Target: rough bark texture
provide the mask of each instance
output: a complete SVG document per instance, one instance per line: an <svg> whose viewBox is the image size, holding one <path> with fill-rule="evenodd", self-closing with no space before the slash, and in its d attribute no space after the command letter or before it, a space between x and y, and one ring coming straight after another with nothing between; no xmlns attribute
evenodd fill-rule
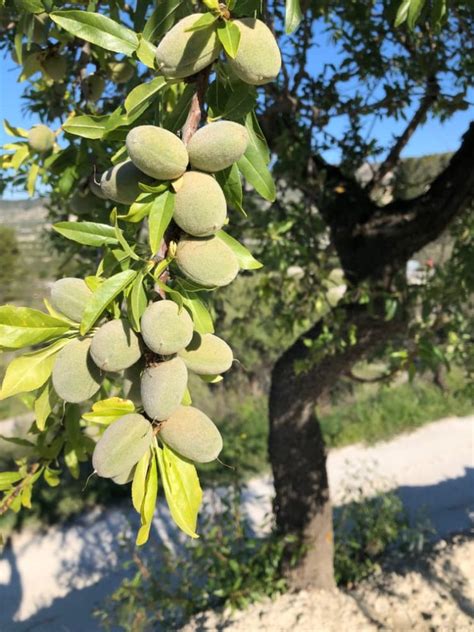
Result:
<svg viewBox="0 0 474 632"><path fill-rule="evenodd" d="M270 395L270 427L269 448L274 477L276 494L274 506L279 532L299 535L309 549L298 568L291 573L294 588L307 586L330 587L334 584L332 560L333 556L332 517L326 468L326 455L320 427L315 412L316 403L342 375L380 343L393 337L404 325L399 321L387 322L369 312L366 307L353 305L335 310L349 309L343 320L357 329L357 343L310 363L310 369L302 374L295 371L295 364L311 360L311 346L305 343L305 339L317 339L321 331L321 324L317 324L285 351L274 367ZM319 209L331 230L332 239L346 274L354 285L366 279L382 280L404 266L411 255L438 237L456 217L469 209L474 198L474 128L472 124L446 170L434 181L428 192L413 200L393 203L380 209L356 182L346 177L335 167L325 166L318 158L314 158L315 169L326 169L326 186L330 191L326 204ZM334 313L327 319L329 323L338 319ZM305 192L312 196L310 184Z"/></svg>

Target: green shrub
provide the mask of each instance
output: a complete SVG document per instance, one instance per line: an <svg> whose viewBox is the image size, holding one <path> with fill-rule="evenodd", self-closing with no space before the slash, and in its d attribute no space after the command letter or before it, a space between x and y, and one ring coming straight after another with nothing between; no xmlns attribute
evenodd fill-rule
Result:
<svg viewBox="0 0 474 632"><path fill-rule="evenodd" d="M123 581L120 586L95 613L104 628L108 630L122 629L137 632L151 630L176 630L186 623L189 618L210 608L228 607L232 609L241 609L264 597L273 597L287 590L288 586L281 569L289 544L293 545L295 540L271 535L263 539L253 536L249 525L241 512L241 487L235 482L228 493L222 495L216 503L220 508L202 512L201 536L198 541L186 541L182 550L177 554L161 542L149 547L145 558L135 549L131 554L131 560L127 565L133 564L137 569L131 577ZM289 565L296 563L301 549L297 547Z"/></svg>
<svg viewBox="0 0 474 632"><path fill-rule="evenodd" d="M343 506L334 510L334 534L335 546L334 563L336 584L345 586L354 584L371 575L380 572L382 561L419 552L424 549L429 537L433 532L430 522L420 512L411 522L399 495L393 491L382 491L385 484L381 481L374 483L373 473L366 471L363 477L357 471L351 478L350 490L352 493Z"/></svg>

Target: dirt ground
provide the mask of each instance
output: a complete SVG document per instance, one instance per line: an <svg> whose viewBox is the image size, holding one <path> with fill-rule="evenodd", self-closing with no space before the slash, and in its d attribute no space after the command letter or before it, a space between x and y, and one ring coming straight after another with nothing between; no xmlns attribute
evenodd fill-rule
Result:
<svg viewBox="0 0 474 632"><path fill-rule="evenodd" d="M186 626L182 632L214 631L223 630L234 632L367 632L382 630L398 632L462 632L474 629L474 537L457 536L448 543L444 540L437 543L433 551L424 558L378 575L350 590L329 592L325 591L305 591L285 594L272 601L268 600L255 604L245 611L234 613L206 613Z"/></svg>

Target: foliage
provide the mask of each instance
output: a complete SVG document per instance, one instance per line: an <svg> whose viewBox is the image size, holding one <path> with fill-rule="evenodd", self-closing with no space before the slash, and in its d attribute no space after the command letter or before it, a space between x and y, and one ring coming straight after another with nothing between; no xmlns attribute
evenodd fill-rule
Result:
<svg viewBox="0 0 474 632"><path fill-rule="evenodd" d="M17 296L17 285L21 280L25 272L21 259L21 254L14 229L7 227L0 227L0 303L4 303L12 301Z"/></svg>
<svg viewBox="0 0 474 632"><path fill-rule="evenodd" d="M411 384L378 387L375 393L366 392L360 387L352 394L327 411L321 413L321 424L326 443L333 448L358 442L371 443L388 439L400 433L413 430L427 423L448 416L462 416L471 414L473 409L472 398L467 390L467 385L458 369L448 376L446 390L442 390L428 378L418 378Z"/></svg>
<svg viewBox="0 0 474 632"><path fill-rule="evenodd" d="M282 573L282 566L289 544L294 544L292 538L273 535L265 537L256 537L241 508L242 488L234 477L233 484L224 491L217 491L213 502L202 512L201 539L197 542L187 542L177 551L162 545L158 548L151 545L145 555L136 550L130 552L130 560L126 565L132 567L130 578L125 580L96 613L105 629L147 630L152 628L162 630L178 629L192 616L211 608L228 607L232 609L241 609L264 597L274 597L287 589L287 583ZM290 564L296 563L299 549L297 547Z"/></svg>
<svg viewBox="0 0 474 632"><path fill-rule="evenodd" d="M381 484L372 482L369 489L366 484L363 491L364 478L367 483L369 474L365 473L363 479L356 473L354 481L360 486L352 496L347 498L343 505L335 511L334 522L335 544L335 577L338 585L349 586L371 575L380 571L382 561L403 557L422 551L433 531L430 523L419 514L417 518L411 522L400 498L396 492L388 491L382 494L376 487ZM351 487L354 492L354 486L352 482Z"/></svg>
<svg viewBox="0 0 474 632"><path fill-rule="evenodd" d="M4 121L4 128L14 141L4 146L1 161L9 183L25 187L31 197L40 184L50 189L54 232L92 254L84 256L84 280L74 279L74 291L56 283L44 310L3 306L0 316L0 343L5 350L21 350L27 353L13 359L7 367L0 393L0 399L27 394L36 419L26 439L8 439L29 449L31 457L17 462L17 469L2 474L0 513L31 506L32 487L40 478L53 487L59 483L61 457L73 477L80 475L80 465L94 452L94 471L119 483L132 481L132 501L143 522L136 543L147 541L158 490L158 475L174 520L190 537L196 537L196 522L202 494L194 465L168 447L160 432L163 423L173 423L169 411L165 417L127 399L126 380L115 372L130 368L130 364L114 364L114 371L99 373L90 340L100 325L112 319L127 318L136 347L140 347L146 367L168 359L141 344L141 318L150 300L169 299L200 335L215 331L208 303L215 286L228 285L239 271L262 267L245 246L218 226L203 233L182 234L175 212L190 156L177 131L187 144L199 125L207 102L214 121L227 117L237 123L246 141L241 151L225 164L215 187L225 204L242 207L241 174L265 200L274 201L275 190L269 169L270 153L254 112L258 91L232 73L233 60L239 69L253 61L238 54L242 38L235 19L253 14L258 5L245 8L215 4L176 40L182 16L194 13L191 1L169 8L140 2L134 8L110 1L108 7L88 4L86 11L38 1L31 3L2 3L3 48L11 53L21 70L20 81L26 81L25 96L47 124L59 119L58 129L42 125L26 130ZM177 172L172 151L161 167L151 166L156 156L146 154L141 141L132 152L129 132L147 135L148 125L181 153ZM174 69L162 60L175 47L187 56L183 73L181 53ZM214 36L215 51L202 68L202 49ZM177 397L175 409L193 403L189 389ZM270 30L260 21L262 32L279 56L278 47ZM189 344L191 335L187 339L167 353L177 353ZM134 435L147 425L149 433L139 442ZM274 65L264 80L269 83L280 69ZM215 257L204 263L203 246ZM189 85L174 80L196 75ZM215 374L202 378L210 382L223 379ZM297 26L295 5L290 30ZM97 181L96 169L106 173ZM102 89L93 96L93 84ZM132 162L123 162L128 150ZM220 278L225 261L228 271ZM192 252L199 246L199 259ZM251 29L244 37L253 38Z"/></svg>
<svg viewBox="0 0 474 632"><path fill-rule="evenodd" d="M99 178L109 184L127 154L124 142L130 130L141 125L158 125L186 139L205 109L210 123L226 118L244 126L250 142L244 155L216 176L233 213L225 234L212 238L229 253L231 271L255 269L266 264L251 315L263 307L263 316L281 333L282 346L323 317L328 316L318 340L302 340L312 353L307 362L294 366L297 372L357 343L358 329L347 321L344 306L384 307L385 321L401 320L404 332L382 343L376 354L384 356L390 374L404 369L413 377L416 372L459 363L472 372L469 325L472 288L472 220L463 216L452 223L453 257L428 274L424 286L410 287L400 266L391 269L386 282L370 279L355 287L350 284L352 269L342 271L338 241L328 226L337 199L344 199L346 217L363 217L355 183L361 167L368 162L380 161L379 173L385 172L387 148L367 121L404 120L417 108L419 122L431 115L443 120L466 108L473 61L469 38L474 15L469 4L412 0L329 3L268 2L264 14L284 51L285 65L276 82L258 89L239 80L232 71L241 44L234 19L262 14L258 1L204 2L208 10L185 36L192 42L208 29L218 42L215 64L183 82L165 75L164 65L157 67L155 51L179 20L195 11L195 2L90 2L58 3L53 0L1 1L2 50L16 59L26 107L52 128L40 137L5 120L4 125L12 140L4 146L0 160L5 176L1 185L23 188L32 196L40 186L51 193L50 212L55 228L54 243L66 257L77 260L91 296L79 321L72 321L49 303L41 310L11 308L1 313L2 348L26 351L8 366L0 398L24 395L37 418L27 439L20 440L31 456L3 475L1 511L31 506L32 487L40 480L55 487L63 464L76 477L106 429L125 412L143 412L124 391L122 375L106 374L97 379L97 396L82 409L73 402L63 403L55 396L54 369L66 343L79 337L92 336L105 319L127 318L139 336L141 316L149 300L165 297L189 312L200 335L214 331L214 316L228 309L221 303L213 307L212 288L185 277L179 265L179 233L171 218L182 181L142 181L125 198L108 193L116 203L93 195ZM194 538L201 493L194 466L168 449L159 436L160 422L153 422L154 440L132 471L120 472L120 479L132 478L132 501L142 520L138 543L146 541L158 488L165 493L174 519L187 534ZM334 63L325 63L310 72L308 63L323 32L334 45ZM383 187L374 170L364 188L368 199L383 202ZM329 149L336 152L339 167L328 165L322 157ZM93 97L91 79L98 79L104 90ZM396 165L403 147L403 134L394 147ZM241 314L235 318L237 332L247 327ZM189 390L183 395L183 405L192 405ZM241 358L245 365L246 349L242 344ZM221 376L206 376L213 383ZM158 360L146 355L147 364Z"/></svg>

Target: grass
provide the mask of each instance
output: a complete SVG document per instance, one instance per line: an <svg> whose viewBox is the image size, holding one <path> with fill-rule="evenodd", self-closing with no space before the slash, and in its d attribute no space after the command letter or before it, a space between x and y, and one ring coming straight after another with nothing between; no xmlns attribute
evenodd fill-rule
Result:
<svg viewBox="0 0 474 632"><path fill-rule="evenodd" d="M461 375L455 371L447 378L449 390L444 392L430 382L420 379L414 382L390 387L381 387L378 392L367 395L359 393L349 401L336 406L328 413L320 417L324 437L328 447L338 447L358 442L371 443L388 439L400 433L415 429L429 422L449 416L463 416L474 412L474 405L468 394L462 388L463 384Z"/></svg>

